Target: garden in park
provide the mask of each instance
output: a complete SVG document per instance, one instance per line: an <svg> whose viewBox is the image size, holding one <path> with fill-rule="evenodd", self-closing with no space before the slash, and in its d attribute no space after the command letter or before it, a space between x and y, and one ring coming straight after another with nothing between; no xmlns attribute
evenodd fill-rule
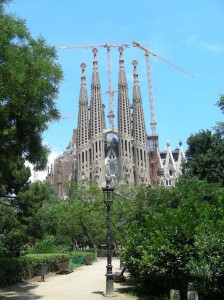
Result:
<svg viewBox="0 0 224 300"><path fill-rule="evenodd" d="M55 103L62 77L62 71L57 61L57 54L55 48L49 46L43 37L33 39L23 21L5 13L4 6L8 1L0 0L0 11L1 32L0 39L0 286L2 287L29 279L37 275L40 264L44 263L48 265L50 271L56 272L56 266L60 263L64 263L73 268L80 266L86 259L93 262L100 256L106 255L105 246L107 242L107 227L106 208L103 198L103 190L88 181L85 189L70 181L65 186L68 197L65 201L56 195L51 185L46 181L30 182L30 169L26 162L31 163L37 172L46 169L49 150L43 143L42 135L49 123L58 120L60 116ZM175 187L166 188L162 186L154 188L145 185L133 186L120 182L115 188L111 210L111 241L112 247L129 272L132 285L132 292L142 298L150 295L163 299L168 296L171 289L179 290L182 298L186 297L187 291L196 291L204 300L223 299L224 291L224 138L224 123L218 119L212 130L205 129L189 136L187 141L186 160L183 164L183 173ZM217 99L217 109L224 113L224 95Z"/></svg>

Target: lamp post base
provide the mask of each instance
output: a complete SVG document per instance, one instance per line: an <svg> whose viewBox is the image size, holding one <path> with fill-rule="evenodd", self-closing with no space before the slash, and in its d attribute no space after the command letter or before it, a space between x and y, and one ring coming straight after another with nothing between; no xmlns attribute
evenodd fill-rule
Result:
<svg viewBox="0 0 224 300"><path fill-rule="evenodd" d="M106 292L104 296L107 297L115 297L116 295L114 293L114 286L113 275L111 274L106 274Z"/></svg>

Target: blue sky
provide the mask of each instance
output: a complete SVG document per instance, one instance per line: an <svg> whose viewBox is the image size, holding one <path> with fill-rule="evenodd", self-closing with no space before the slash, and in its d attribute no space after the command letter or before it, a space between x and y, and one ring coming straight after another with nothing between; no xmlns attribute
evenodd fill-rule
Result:
<svg viewBox="0 0 224 300"><path fill-rule="evenodd" d="M55 46L58 52L58 61L61 65L65 77L61 84L57 105L62 115L78 115L78 102L81 72L80 63L84 62L88 65L86 70L88 94L90 97L90 89L92 66L92 54L91 49L72 49L60 50L59 46L72 45L77 46L81 45L116 44L130 43L130 48L124 51L125 68L127 73L130 100L132 99L133 69L131 62L135 59L139 62L138 69L147 131L150 133L150 117L146 67L144 52L138 48L132 46L132 40L138 41L143 45L148 45L150 50L173 63L193 74L193 78L179 71L155 57L151 57L151 70L157 131L159 138L160 151L164 149L168 139L171 143L171 148L175 149L178 145L178 141L182 139L185 150L187 138L201 129L211 129L217 121L224 118L215 104L219 98L220 93L224 93L224 17L224 0L137 0L116 0L110 1L100 0L90 1L84 0L80 1L68 0L59 1L53 0L14 0L7 8L7 12L11 12L24 19L33 37L44 36L48 44ZM77 126L77 118L69 118L50 125L49 129L44 135L44 140L55 153L64 151L71 137L73 128ZM100 48L98 53L99 69L102 93L107 91L107 56L105 48ZM117 91L119 54L116 48L111 48L112 72L112 88ZM107 94L103 94L103 101L107 108L108 98ZM117 96L115 92L114 99L116 113Z"/></svg>

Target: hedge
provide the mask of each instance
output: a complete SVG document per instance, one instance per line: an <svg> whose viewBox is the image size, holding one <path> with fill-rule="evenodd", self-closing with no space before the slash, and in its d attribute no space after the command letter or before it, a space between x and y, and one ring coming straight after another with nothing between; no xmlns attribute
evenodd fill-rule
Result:
<svg viewBox="0 0 224 300"><path fill-rule="evenodd" d="M94 251L89 250L85 250L83 251L74 251L70 253L69 267L73 268L82 264L83 264L84 260L84 259L88 259L92 261L95 261L95 255Z"/></svg>
<svg viewBox="0 0 224 300"><path fill-rule="evenodd" d="M61 263L67 263L70 267L74 268L82 264L85 258L92 260L90 261L95 261L95 255L93 251L89 250L90 251L74 251L69 254L62 253L44 254L29 254L15 258L8 258L4 257L0 258L0 287L4 287L4 286L20 282L38 275L38 268L41 263L46 263L48 266L48 271L55 272L56 270L56 264Z"/></svg>
<svg viewBox="0 0 224 300"><path fill-rule="evenodd" d="M20 282L38 275L38 266L42 263L48 263L48 271L55 271L55 267L57 263L63 262L68 263L69 261L69 254L60 254L30 254L16 258L0 258L0 287L15 283Z"/></svg>

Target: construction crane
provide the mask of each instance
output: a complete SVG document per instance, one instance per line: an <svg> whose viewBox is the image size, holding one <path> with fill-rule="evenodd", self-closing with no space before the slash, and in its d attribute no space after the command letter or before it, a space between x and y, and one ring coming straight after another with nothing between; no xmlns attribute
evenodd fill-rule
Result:
<svg viewBox="0 0 224 300"><path fill-rule="evenodd" d="M120 47L124 47L128 48L129 46L129 44L111 44L107 43L105 44L93 45L73 46L63 46L59 48L62 49L74 49L87 48L85 49L94 48L98 48L102 47L107 49L107 53L108 73L108 89L107 94L108 92L109 112L108 110L109 125L113 132L114 128L114 116L115 118L114 111L114 97L113 97L115 92L117 92L112 89L112 73L111 60L110 49L111 47L115 47L119 48Z"/></svg>
<svg viewBox="0 0 224 300"><path fill-rule="evenodd" d="M157 179L159 167L161 169L160 162L158 151L158 136L156 132L156 126L157 124L155 119L154 106L154 100L153 95L152 82L150 68L149 56L150 54L156 57L175 68L184 73L192 77L193 77L193 75L176 65L163 58L155 53L154 53L147 48L141 45L139 42L133 41L133 46L141 49L145 51L146 63L147 74L148 84L148 88L150 104L150 116L151 118L150 123L152 134L153 135L148 136L149 146L149 153L150 167L151 173L150 171L151 179L151 184L155 187L158 183L158 177Z"/></svg>
<svg viewBox="0 0 224 300"><path fill-rule="evenodd" d="M77 116L75 115L64 115L59 118L63 119L72 118L77 118Z"/></svg>
<svg viewBox="0 0 224 300"><path fill-rule="evenodd" d="M148 83L148 87L150 103L151 122L150 122L152 133L152 135L156 135L156 126L157 124L155 120L154 106L154 102L152 88L152 84L149 59L149 54L150 54L158 58L168 64L179 70L192 77L193 77L193 75L176 65L172 63L158 55L154 53L145 47L140 44L139 42L133 41L133 45L134 47L138 47L143 50L145 51L146 63L147 73Z"/></svg>

